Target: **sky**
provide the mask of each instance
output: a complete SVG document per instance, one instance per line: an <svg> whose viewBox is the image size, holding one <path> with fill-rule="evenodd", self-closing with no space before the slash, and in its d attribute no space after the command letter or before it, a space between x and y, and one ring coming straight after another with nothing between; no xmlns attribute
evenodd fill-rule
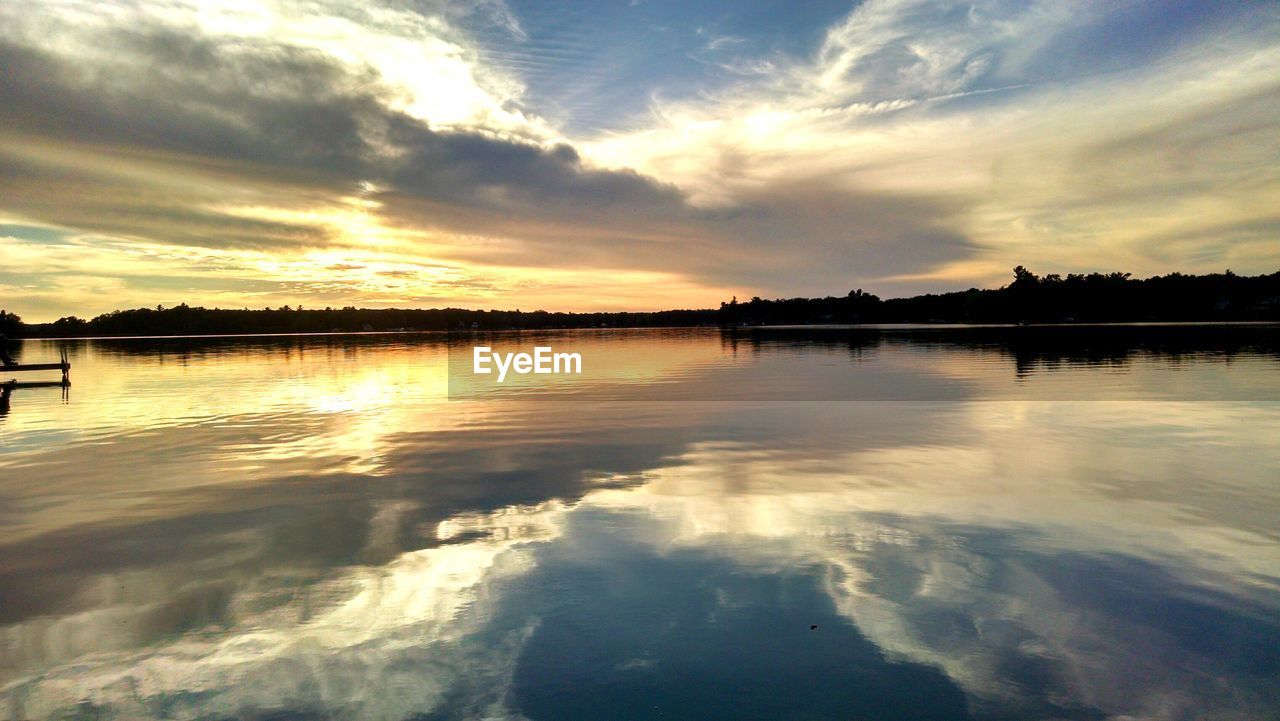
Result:
<svg viewBox="0 0 1280 721"><path fill-rule="evenodd" d="M731 297L843 294L856 287L887 296L1005 284L1019 263L1039 272L1274 272L1280 269L1280 2L866 0L862 2L530 0L4 0L0 15L0 305L31 322L182 302L213 307L441 307L600 310L712 307Z"/></svg>

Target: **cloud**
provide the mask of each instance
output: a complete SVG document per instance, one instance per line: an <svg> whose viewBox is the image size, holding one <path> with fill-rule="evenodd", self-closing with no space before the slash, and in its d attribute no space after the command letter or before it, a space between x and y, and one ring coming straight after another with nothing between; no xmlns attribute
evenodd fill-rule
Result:
<svg viewBox="0 0 1280 721"><path fill-rule="evenodd" d="M696 208L679 188L628 169L599 169L566 142L546 143L480 130L440 130L394 106L394 91L369 67L358 72L315 50L258 40L234 45L154 27L106 34L122 67L87 70L46 52L8 43L3 51L15 70L1 88L13 130L55 152L26 153L15 139L8 144L8 209L32 220L174 246L285 252L358 246L360 241L313 208L365 199L369 221L386 229L424 229L447 238L430 250L441 262L537 269L561 267L671 272L718 287L745 283L758 290L796 290L776 281L779 267L809 276L805 290L820 292L850 284L850 267L870 276L912 271L969 253L966 241L940 224L954 210L949 200L831 188L819 180L791 179L745 193L730 208ZM478 235L497 242L473 243ZM414 251L407 241L398 252Z"/></svg>
<svg viewBox="0 0 1280 721"><path fill-rule="evenodd" d="M0 58L9 69L0 88L5 104L3 115L9 134L52 136L77 143L132 147L153 152L169 151L221 160L294 165L318 171L356 171L367 146L361 124L380 107L374 77L353 76L332 61L311 51L285 46L227 46L162 30L140 31L121 30L104 39L115 49L117 60L96 66L10 43L0 46Z"/></svg>
<svg viewBox="0 0 1280 721"><path fill-rule="evenodd" d="M1272 80L1280 67L1273 31L1280 23L1273 8L1245 3L1209 23L1191 11L1090 6L1067 14L1060 4L865 2L830 30L814 56L777 63L772 72L719 91L708 99L656 103L651 124L584 143L584 154L610 166L629 167L677 183L698 206L733 207L763 188L782 189L799 180L864 197L943 200L933 210L945 240L928 262L911 263L907 251L898 265L915 267L872 277L864 284L884 293L999 283L1018 262L1070 272L1119 267L1139 274L1248 268L1267 273L1280 262L1274 243L1275 172L1279 118ZM1092 54L1056 63L1052 51L1067 37L1111 38ZM1145 26L1139 49L1120 47L1119 28ZM917 231L886 224L886 230L911 238Z"/></svg>
<svg viewBox="0 0 1280 721"><path fill-rule="evenodd" d="M581 212L611 206L671 208L682 203L678 190L630 171L595 170L584 165L576 150L566 143L543 144L475 129L436 131L424 120L394 108L394 93L370 68L358 73L311 49L262 43L232 45L162 30L115 32L104 38L125 61L92 70L46 52L9 43L0 46L0 59L8 70L0 88L8 134L6 177L11 194L10 208L52 223L67 198L56 190L78 182L105 196L85 209L84 216L98 216L111 207L128 208L127 195L140 193L135 209L145 237L164 240L145 220L166 198L161 186L184 174L183 165L226 174L224 186L240 183L267 205L283 196L296 205L321 194L350 193L360 184L373 184L422 199L507 212ZM246 194L226 186L200 196L179 185L173 216L162 217L177 229L210 214L189 207ZM21 152L17 137L102 157L88 168L73 158ZM267 243L273 235L260 221L222 241L230 244L256 237ZM112 226L95 230L124 233L125 227ZM228 217L227 223L249 223L252 219ZM292 199L282 185L296 183ZM122 181L136 184L112 194ZM47 210L37 203L42 197L51 203ZM83 227L77 216L68 225Z"/></svg>
<svg viewBox="0 0 1280 721"><path fill-rule="evenodd" d="M624 206L632 210L679 208L683 199L678 190L627 170L599 170L585 167L577 151L567 143L546 147L500 140L473 133L435 133L418 123L399 123L390 133L397 157L389 181L398 192L439 201L528 213L590 213L601 208Z"/></svg>
<svg viewBox="0 0 1280 721"><path fill-rule="evenodd" d="M391 228L379 222L378 186L449 209L446 232L475 233L466 215L474 209L497 213L592 212L591 207L680 205L677 191L632 172L598 171L585 166L571 147L497 135L483 129L437 131L394 104L393 94L367 69L358 73L313 50L262 42L231 44L150 28L107 33L100 40L115 48L114 60L88 70L68 57L7 41L0 50L8 71L0 84L5 132L0 135L0 185L9 217L127 241L147 255L159 246L241 252L240 267L263 266L262 252L304 258L323 251L384 266L397 259L416 261L424 250L417 227ZM495 287L489 280L444 288L437 278L412 288L382 286L384 299L410 303L457 301L458 294ZM147 295L127 292L94 304L115 303ZM126 260L120 257L97 271L108 274ZM157 278L173 275L173 266L153 269ZM346 297L377 298L354 287ZM173 277L172 287L196 287ZM282 288L274 296L299 301ZM243 287L229 273L226 287ZM122 244L97 245L102 252Z"/></svg>

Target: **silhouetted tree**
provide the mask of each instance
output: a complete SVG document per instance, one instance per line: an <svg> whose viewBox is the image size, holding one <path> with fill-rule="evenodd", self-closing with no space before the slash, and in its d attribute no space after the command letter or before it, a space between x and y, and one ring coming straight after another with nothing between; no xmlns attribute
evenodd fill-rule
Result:
<svg viewBox="0 0 1280 721"><path fill-rule="evenodd" d="M20 337L25 333L25 326L20 317L16 314L8 312L4 310L0 310L0 332L9 338Z"/></svg>
<svg viewBox="0 0 1280 721"><path fill-rule="evenodd" d="M1130 273L1050 274L1041 277L1019 264L1009 285L998 289L977 289L886 300L852 290L846 298L753 300L747 304L721 306L720 317L724 325L792 324L870 322L1088 322L1166 320L1280 320L1280 273L1246 278L1230 273L1195 276L1178 273L1141 280L1133 280Z"/></svg>

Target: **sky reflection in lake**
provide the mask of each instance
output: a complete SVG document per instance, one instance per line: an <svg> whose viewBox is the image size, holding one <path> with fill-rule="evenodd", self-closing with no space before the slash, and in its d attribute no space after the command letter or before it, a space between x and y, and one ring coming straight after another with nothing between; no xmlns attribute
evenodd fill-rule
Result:
<svg viewBox="0 0 1280 721"><path fill-rule="evenodd" d="M857 345L785 334L749 339L683 331L623 334L600 342L648 364L615 400L584 402L511 395L448 401L447 344L433 336L78 342L71 346L74 385L65 403L56 390L17 391L0 423L0 718L357 718L361 719L798 718L1268 718L1280 712L1280 405L1270 400L1280 363L1267 340L1182 348L1142 341L1099 357L996 343L887 338ZM897 379L965 378L940 398L812 401L838 378L845 388L872 388L886 373ZM674 376L700 392L687 402L654 401L642 390ZM717 384L738 399L744 372L781 391L755 400L709 401ZM1062 398L1054 374L1095 385L1091 401ZM1055 388L1050 400L1019 400L1028 373ZM56 344L28 343L24 359L53 355ZM769 377L788 368L824 368L824 373Z"/></svg>

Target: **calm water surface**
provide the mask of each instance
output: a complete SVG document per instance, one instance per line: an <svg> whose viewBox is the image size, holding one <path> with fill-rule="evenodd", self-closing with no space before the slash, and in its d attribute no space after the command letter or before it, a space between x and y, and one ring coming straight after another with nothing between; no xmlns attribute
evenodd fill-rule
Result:
<svg viewBox="0 0 1280 721"><path fill-rule="evenodd" d="M1016 329L888 330L597 331L484 338L511 347L546 343L582 351L593 371L574 383L461 388L449 362L477 340L426 335L27 342L20 354L29 363L71 353L73 388L16 390L0 407L0 719L1093 719L1280 719L1280 355L1275 328L1177 330L1144 328L1030 333Z"/></svg>

